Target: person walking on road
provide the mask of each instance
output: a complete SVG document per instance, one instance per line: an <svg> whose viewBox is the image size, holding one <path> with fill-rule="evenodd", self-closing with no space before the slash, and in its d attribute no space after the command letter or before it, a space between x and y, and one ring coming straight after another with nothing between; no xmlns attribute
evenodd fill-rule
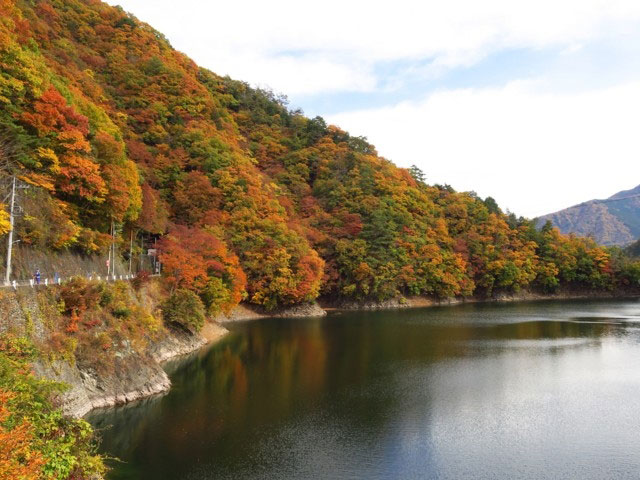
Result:
<svg viewBox="0 0 640 480"><path fill-rule="evenodd" d="M40 284L41 274L39 269L37 269L35 275L35 281L36 285L38 285Z"/></svg>

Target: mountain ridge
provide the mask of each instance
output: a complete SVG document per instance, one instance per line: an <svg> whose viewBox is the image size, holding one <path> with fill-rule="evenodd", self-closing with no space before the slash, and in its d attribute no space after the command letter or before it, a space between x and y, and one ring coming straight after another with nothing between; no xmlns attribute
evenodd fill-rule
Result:
<svg viewBox="0 0 640 480"><path fill-rule="evenodd" d="M536 222L540 228L546 221L550 221L553 225L559 228L561 232L567 234L571 233L582 236L591 237L600 244L612 246L623 246L631 243L640 237L640 185L631 189L621 191L605 199L594 199L539 217Z"/></svg>

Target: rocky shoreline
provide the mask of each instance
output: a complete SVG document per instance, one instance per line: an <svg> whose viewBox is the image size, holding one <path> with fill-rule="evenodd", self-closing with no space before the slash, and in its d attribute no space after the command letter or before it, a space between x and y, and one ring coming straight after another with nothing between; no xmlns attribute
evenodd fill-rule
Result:
<svg viewBox="0 0 640 480"><path fill-rule="evenodd" d="M65 360L48 361L40 360L33 365L34 371L37 375L69 385L69 389L60 395L58 400L65 414L76 417L84 416L93 409L119 405L166 392L171 388L171 382L162 365L165 362L196 351L205 346L221 339L228 331L223 325L227 323L275 317L302 318L325 316L330 310L361 310L366 311L392 309L418 308L477 303L547 300L594 299L639 297L638 291L588 292L563 292L552 295L524 291L516 294L505 294L487 298L468 297L464 298L438 299L423 297L398 298L382 302L352 302L323 299L318 303L303 304L271 312L262 311L252 306L240 305L227 314L217 316L214 322L207 323L200 333L195 335L180 329L169 329L158 339L150 340L144 354L126 346L116 353L114 364L108 372L97 372L93 366L72 363Z"/></svg>
<svg viewBox="0 0 640 480"><path fill-rule="evenodd" d="M215 321L220 324L231 323L241 321L253 320L265 318L283 317L284 318L297 318L320 317L327 315L327 311L316 302L310 302L296 305L268 312L255 307L244 304L240 304L226 314L221 314L216 317Z"/></svg>
<svg viewBox="0 0 640 480"><path fill-rule="evenodd" d="M523 291L515 293L503 293L490 297L459 297L440 299L423 296L393 298L385 301L350 301L326 299L320 299L319 304L325 311L338 310L344 310L355 311L359 310L368 311L398 309L420 308L457 305L475 303L498 303L528 301L597 299L640 298L640 290L633 290L616 290L608 292L591 292L565 291L551 294L547 294L530 291Z"/></svg>
<svg viewBox="0 0 640 480"><path fill-rule="evenodd" d="M151 343L145 355L130 351L118 352L114 364L109 372L97 372L93 367L77 364L73 365L63 360L52 362L37 361L34 365L34 371L37 375L66 384L70 387L58 399L64 414L76 417L83 416L93 409L123 404L168 391L171 386L170 379L162 367L162 363L180 356L196 351L214 339L207 339L201 335L194 335L176 330L170 330L161 340ZM228 331L218 327L218 339Z"/></svg>
<svg viewBox="0 0 640 480"><path fill-rule="evenodd" d="M34 366L34 370L37 375L67 384L71 387L59 397L59 402L65 414L76 417L84 416L93 409L121 405L166 392L171 388L171 381L161 365L178 357L192 353L203 347L221 339L229 331L221 325L226 322L233 322L272 317L302 318L326 315L326 311L314 303L300 305L272 312L267 312L241 305L237 307L227 314L216 317L215 322L208 322L199 334L193 335L183 330L169 329L167 334L159 340L150 342L146 355L141 355L133 351L118 352L112 371L106 374L97 372L92 368L86 368L82 365L72 365L64 361L49 363L39 361Z"/></svg>

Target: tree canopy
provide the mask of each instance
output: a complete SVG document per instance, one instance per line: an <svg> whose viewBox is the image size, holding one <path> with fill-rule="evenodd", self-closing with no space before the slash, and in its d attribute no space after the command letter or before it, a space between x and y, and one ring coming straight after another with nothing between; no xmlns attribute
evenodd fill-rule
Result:
<svg viewBox="0 0 640 480"><path fill-rule="evenodd" d="M35 187L38 206L17 225L17 236L26 244L45 249L74 249L92 254L108 249L110 221L124 226L121 231L139 231L160 237L161 256L169 285L198 293L210 312L227 309L244 299L271 309L324 296L382 300L399 295L431 295L439 297L492 294L530 288L552 291L563 285L607 290L627 281L608 250L587 239L561 235L553 229L536 230L530 221L502 212L493 198L456 192L449 186L429 186L421 168L400 169L380 156L365 137L355 137L317 117L311 119L287 107L287 98L208 71L172 48L160 33L125 12L95 0L0 0L0 127L19 147L13 170Z"/></svg>

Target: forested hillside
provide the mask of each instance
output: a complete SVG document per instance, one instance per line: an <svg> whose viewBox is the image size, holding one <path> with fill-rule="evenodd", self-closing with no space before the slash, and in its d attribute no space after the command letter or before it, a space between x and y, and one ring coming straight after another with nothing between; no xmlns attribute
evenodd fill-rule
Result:
<svg viewBox="0 0 640 480"><path fill-rule="evenodd" d="M633 257L640 257L640 240L638 240L627 247L626 246L625 252L629 255Z"/></svg>
<svg viewBox="0 0 640 480"><path fill-rule="evenodd" d="M621 251L608 249L588 239L564 235L547 223L539 230L533 221L502 213L492 198L481 199L472 193L459 193L447 186L427 185L420 169L401 169L379 155L369 142L288 107L285 98L212 73L175 50L160 33L121 10L95 0L0 0L0 187L5 199L10 179L15 176L20 184L20 215L13 230L23 255L38 250L39 259L53 252L70 256L69 252L105 259L114 240L122 257L153 246L160 252L164 278L145 287L149 275L140 274L132 284L109 284L75 279L53 288L3 290L0 329L0 478L94 479L105 469L95 449L89 424L64 417L51 397L61 386L32 376L33 361L71 365L80 378L121 375L116 361L136 369L146 357L149 340L159 341L174 327L187 336L202 327L206 317L226 312L243 301L268 311L325 297L329 301L382 301L404 296L485 297L527 289L547 293L563 290L627 292L640 284L640 265ZM4 246L9 226L6 205L0 205L0 239ZM12 324L13 316L25 319L22 332Z"/></svg>
<svg viewBox="0 0 640 480"><path fill-rule="evenodd" d="M378 155L372 145L316 118L312 119L288 108L283 98L200 68L185 55L172 49L162 34L121 10L94 0L0 0L0 123L3 153L11 169L32 186L25 195L25 215L16 228L17 238L36 249L69 249L96 255L109 249L111 221L116 223L121 252L127 252L131 235L157 238L168 284L196 292L212 314L244 300L271 309L320 297L382 300L401 295L468 296L532 288L551 291L561 286L606 289L637 282L636 273L626 262L612 261L609 251L592 241L564 235L551 228L536 229L531 221L504 215L491 198L484 200L471 193L457 193L447 186L426 186L421 171L400 169Z"/></svg>

